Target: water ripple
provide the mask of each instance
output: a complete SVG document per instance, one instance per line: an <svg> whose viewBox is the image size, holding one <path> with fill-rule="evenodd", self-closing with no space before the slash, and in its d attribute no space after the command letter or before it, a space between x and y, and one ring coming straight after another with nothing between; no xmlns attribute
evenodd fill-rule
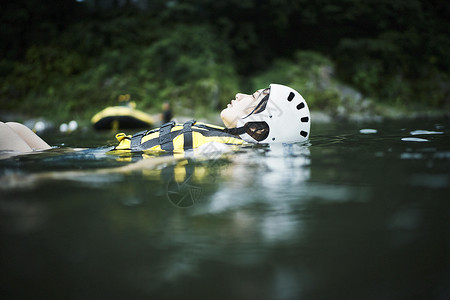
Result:
<svg viewBox="0 0 450 300"><path fill-rule="evenodd" d="M401 139L402 141L411 142L429 142L429 140L421 138L406 137Z"/></svg>
<svg viewBox="0 0 450 300"><path fill-rule="evenodd" d="M413 135L426 135L439 134L443 134L443 132L436 131L420 130L414 130L416 131L411 131L410 134Z"/></svg>
<svg viewBox="0 0 450 300"><path fill-rule="evenodd" d="M375 129L362 129L361 128L360 133L365 134L372 134L377 133L377 130Z"/></svg>

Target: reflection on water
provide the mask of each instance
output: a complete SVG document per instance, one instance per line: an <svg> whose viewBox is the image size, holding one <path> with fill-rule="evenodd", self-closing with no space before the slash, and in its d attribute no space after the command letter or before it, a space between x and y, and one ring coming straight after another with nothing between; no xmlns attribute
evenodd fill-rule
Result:
<svg viewBox="0 0 450 300"><path fill-rule="evenodd" d="M106 148L77 151L58 149L43 153L0 160L0 174L4 183L16 178L15 186L3 184L0 196L2 291L9 298L26 298L60 294L65 298L168 298L187 297L253 299L446 299L450 293L448 198L450 187L450 123L429 121L418 124L405 122L364 124L314 124L310 145L279 145L244 147L241 151L208 157L189 157L159 164L139 171L99 173L94 170L124 166L143 159L142 155L123 156L105 155ZM47 176L33 184L21 185L17 181L40 177L44 170L65 176ZM64 142L70 146L103 146L103 141L87 141L82 145L73 145L81 139ZM427 139L425 144L410 138Z"/></svg>

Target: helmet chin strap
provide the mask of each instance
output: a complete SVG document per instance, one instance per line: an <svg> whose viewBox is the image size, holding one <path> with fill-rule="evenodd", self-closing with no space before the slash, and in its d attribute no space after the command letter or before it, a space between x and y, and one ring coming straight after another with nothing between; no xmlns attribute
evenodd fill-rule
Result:
<svg viewBox="0 0 450 300"><path fill-rule="evenodd" d="M266 140L269 134L270 130L270 129L267 123L263 121L258 121L254 122L246 122L244 126L240 127L233 128L229 128L225 129L226 132L235 135L237 135L246 140L243 136L243 135L248 136L250 142L260 142Z"/></svg>
<svg viewBox="0 0 450 300"><path fill-rule="evenodd" d="M246 133L246 127L245 125L241 127L231 128L225 128L224 131L231 134L238 136L243 134Z"/></svg>

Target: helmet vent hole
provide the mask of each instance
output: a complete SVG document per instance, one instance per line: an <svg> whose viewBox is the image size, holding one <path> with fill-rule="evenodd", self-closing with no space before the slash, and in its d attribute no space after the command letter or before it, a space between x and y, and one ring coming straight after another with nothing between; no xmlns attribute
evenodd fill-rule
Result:
<svg viewBox="0 0 450 300"><path fill-rule="evenodd" d="M290 103L291 102L295 96L296 95L292 92L291 91L287 99Z"/></svg>
<svg viewBox="0 0 450 300"><path fill-rule="evenodd" d="M301 136L306 137L307 137L308 133L305 131L301 131L300 134Z"/></svg>
<svg viewBox="0 0 450 300"><path fill-rule="evenodd" d="M299 110L305 107L305 104L302 102L295 107Z"/></svg>
<svg viewBox="0 0 450 300"><path fill-rule="evenodd" d="M302 117L301 120L301 122L308 122L309 121L309 117Z"/></svg>

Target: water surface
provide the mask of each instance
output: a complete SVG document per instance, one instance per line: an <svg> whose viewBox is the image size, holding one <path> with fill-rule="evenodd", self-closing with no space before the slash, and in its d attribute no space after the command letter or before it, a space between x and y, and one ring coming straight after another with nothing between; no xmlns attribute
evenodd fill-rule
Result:
<svg viewBox="0 0 450 300"><path fill-rule="evenodd" d="M311 140L308 145L284 145L244 147L238 153L183 159L132 172L93 173L98 169L120 167L144 159L150 160L156 157L104 155L106 147L114 144L114 134L84 131L66 135L47 133L44 138L59 149L0 160L1 189L0 200L2 295L13 298L53 297L57 298L185 298L272 299L448 299L450 276L449 259L450 123L446 120L364 123L313 124ZM92 148L86 151L73 151L72 147ZM67 176L68 171L83 175ZM53 171L52 177L39 176Z"/></svg>

